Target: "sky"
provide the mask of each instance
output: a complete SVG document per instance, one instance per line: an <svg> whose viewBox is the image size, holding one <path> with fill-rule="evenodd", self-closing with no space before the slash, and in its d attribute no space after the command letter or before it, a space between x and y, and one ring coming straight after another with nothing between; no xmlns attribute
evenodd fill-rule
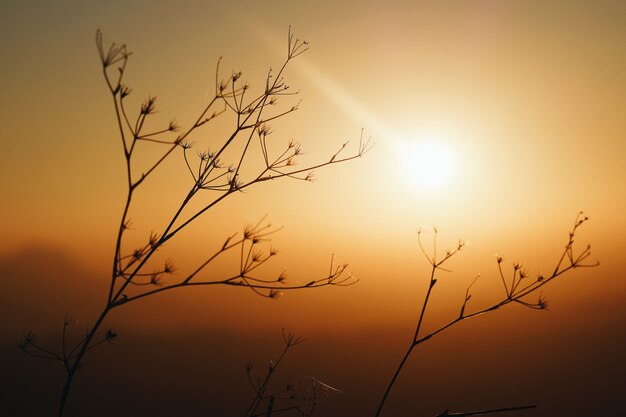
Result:
<svg viewBox="0 0 626 417"><path fill-rule="evenodd" d="M42 341L55 345L64 314L72 314L83 327L94 321L105 300L117 228L125 200L125 166L112 103L104 81L94 38L100 28L106 42L125 43L131 53L124 80L133 90L128 102L132 114L148 96L158 96L154 127L174 119L186 127L214 93L216 64L221 56L219 78L240 70L254 92L263 88L268 68L278 69L285 57L288 30L309 42L309 50L289 64L285 79L297 96L282 97L278 106L300 105L297 111L272 122L271 140L279 147L294 139L303 145L298 167L326 161L347 140L346 155L356 152L362 130L375 146L360 159L315 170L315 182L284 180L261 183L215 207L164 247L161 256L175 261L179 275L193 268L230 235L265 218L281 230L271 238L280 253L265 271L271 275L286 268L291 283L325 275L332 255L360 280L355 286L287 292L277 300L264 299L243 288L212 288L165 293L117 311L107 319L121 334L120 340L95 354L72 396L68 415L134 415L149 411L154 415L240 415L250 393L244 372L248 359L262 363L279 353L282 327L309 339L294 350L277 383L311 374L345 393L319 406L318 415L371 415L411 336L428 283L428 264L418 248L417 229L438 226L440 249L454 246L459 238L468 243L439 281L426 317L426 326L433 329L457 312L468 284L479 274L471 302L481 305L502 296L494 254L504 254L506 269L521 261L532 275L552 271L567 241L568 233L579 210L590 216L575 240L583 249L588 243L601 266L574 270L543 289L551 309L537 312L517 305L464 323L428 343L412 357L388 404L388 415L435 415L447 408L456 411L534 403L538 409L516 415L590 415L622 404L626 317L622 243L626 228L626 101L626 5L619 1L411 1L265 1L135 1L3 2L0 6L0 122L1 126L0 181L2 226L0 230L2 367L9 370L2 379L1 407L12 415L37 415L55 408L63 369L28 358L14 347L21 333L33 328ZM133 224L126 251L165 226L192 182L179 151L140 189L131 211ZM193 138L200 147L226 134L227 117ZM236 260L217 265L211 274L226 273ZM130 399L127 392L137 385L146 387ZM138 164L153 156L147 146Z"/></svg>

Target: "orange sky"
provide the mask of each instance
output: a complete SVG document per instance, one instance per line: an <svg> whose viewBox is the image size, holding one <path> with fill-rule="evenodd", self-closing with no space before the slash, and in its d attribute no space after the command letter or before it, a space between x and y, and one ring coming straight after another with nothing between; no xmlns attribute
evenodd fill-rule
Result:
<svg viewBox="0 0 626 417"><path fill-rule="evenodd" d="M316 171L316 182L285 181L262 184L229 201L179 236L166 252L185 271L227 236L267 215L271 223L284 227L273 239L281 254L267 271L287 269L294 280L325 273L331 254L346 262L360 281L357 286L290 294L275 302L225 288L164 295L162 308L154 299L111 322L130 329L155 327L148 315L167 329L236 328L243 334L267 333L285 326L319 340L341 340L341 332L366 333L371 327L409 335L428 270L417 249L416 230L421 225L438 224L444 245L453 245L459 237L469 242L433 305L433 320L442 318L478 272L482 277L475 289L487 299L496 293L494 253L505 253L508 261L524 261L532 274L554 267L577 211L583 210L592 218L579 235L581 244L591 243L599 268L575 272L545 291L553 306L548 317L517 310L512 322L552 320L539 329L555 344L568 337L549 327L598 329L597 322L617 324L613 332L624 334L622 238L626 232L626 101L626 5L622 2L549 1L455 2L244 2L45 2L4 3L0 8L0 123L3 127L0 167L1 214L0 253L7 266L25 249L68 256L73 266L93 277L83 291L84 282L69 279L65 293L48 282L58 303L17 322L1 324L15 334L73 309L88 315L102 299L93 288L105 287L124 191L124 166L111 103L100 70L93 37L99 27L107 40L127 44L131 52L126 82L134 89L131 102L138 106L147 95L158 95L158 120L176 119L187 126L212 93L215 65L221 55L223 76L240 69L254 88L262 88L267 68L282 63L288 25L312 47L287 70L287 83L302 93L300 110L273 124L273 138L282 144L293 137L303 144L302 165L326 159L347 139L355 147L362 127L376 146L362 159ZM190 181L177 156L138 194L133 240L161 228ZM403 144L440 140L454 155L453 173L438 187L426 188L413 181L399 158ZM27 282L10 285L19 296L5 314L29 308ZM218 129L196 139L200 141L221 133ZM607 352L618 342L605 341ZM287 97L286 108L299 101ZM504 332L505 322L492 323ZM92 302L77 302L78 294ZM581 304L590 314L580 316Z"/></svg>

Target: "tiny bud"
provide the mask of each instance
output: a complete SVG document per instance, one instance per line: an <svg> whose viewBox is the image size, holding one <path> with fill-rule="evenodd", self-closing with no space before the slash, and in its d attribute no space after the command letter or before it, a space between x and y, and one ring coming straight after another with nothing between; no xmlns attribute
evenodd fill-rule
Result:
<svg viewBox="0 0 626 417"><path fill-rule="evenodd" d="M164 273L171 274L175 272L175 268L176 269L174 264L173 261L169 260L166 260L163 271Z"/></svg>
<svg viewBox="0 0 626 417"><path fill-rule="evenodd" d="M123 98L127 97L132 91L133 90L124 85L121 85L120 88L120 97Z"/></svg>
<svg viewBox="0 0 626 417"><path fill-rule="evenodd" d="M180 125L175 121L177 120L172 120L169 122L168 129L169 131L174 132L178 131L180 129Z"/></svg>
<svg viewBox="0 0 626 417"><path fill-rule="evenodd" d="M269 294L269 298L276 299L283 295L284 294L280 291L275 289L271 289Z"/></svg>
<svg viewBox="0 0 626 417"><path fill-rule="evenodd" d="M117 338L118 336L118 334L111 329L108 329L105 334L105 340L109 342L111 342Z"/></svg>
<svg viewBox="0 0 626 417"><path fill-rule="evenodd" d="M161 283L161 279L157 274L153 274L151 275L150 284L157 286L159 286Z"/></svg>
<svg viewBox="0 0 626 417"><path fill-rule="evenodd" d="M146 115L153 114L155 110L155 107L156 97L150 97L142 104L141 109L141 114Z"/></svg>

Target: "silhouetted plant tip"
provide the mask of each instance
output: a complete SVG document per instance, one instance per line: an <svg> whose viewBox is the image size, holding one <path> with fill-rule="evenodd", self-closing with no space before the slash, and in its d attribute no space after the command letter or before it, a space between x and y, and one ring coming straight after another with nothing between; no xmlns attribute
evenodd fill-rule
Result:
<svg viewBox="0 0 626 417"><path fill-rule="evenodd" d="M476 282L479 279L480 275L479 273L475 278L469 285L466 290L465 294L465 298L460 311L459 317L463 317L467 304L470 300L472 296L470 293L471 288Z"/></svg>
<svg viewBox="0 0 626 417"><path fill-rule="evenodd" d="M67 333L67 328L77 323L70 315L65 315L63 323L61 347L61 353L57 353L50 349L45 347L37 342L36 335L31 331L24 333L21 337L18 347L25 353L30 356L38 358L55 360L61 362L68 371L77 357L77 352L85 342L87 335L86 335L70 349L68 346ZM88 351L105 342L112 343L119 335L111 329L108 329L100 340L94 341L87 349Z"/></svg>
<svg viewBox="0 0 626 417"><path fill-rule="evenodd" d="M287 331L283 327L282 332L284 345L283 350L276 360L270 360L267 367L263 379L253 377L254 365L253 361L246 364L246 371L248 380L255 394L253 399L245 412L244 417L265 416L269 416L274 413L279 413L288 411L292 411L307 417L311 415L316 405L320 403L322 399L318 392L320 384L334 390L335 389L318 381L314 378L310 378L311 387L306 390L310 393L301 396L305 401L300 406L296 405L274 408L277 401L285 401L298 399L296 384L290 383L282 390L271 393L268 393L270 383L277 369L284 359L290 348L306 341L307 339ZM265 412L261 412L257 411L264 402L266 403ZM312 396L317 395L317 400Z"/></svg>
<svg viewBox="0 0 626 417"><path fill-rule="evenodd" d="M108 329L105 335L105 340L109 342L113 342L118 336L118 334L111 329Z"/></svg>
<svg viewBox="0 0 626 417"><path fill-rule="evenodd" d="M430 278L413 337L404 356L392 377L382 398L375 416L380 416L390 393L397 379L414 348L454 325L471 318L496 310L509 304L514 303L533 309L544 310L548 308L548 301L539 290L554 279L573 269L583 267L596 267L600 262L588 263L584 262L591 256L590 245L577 252L574 247L575 236L577 231L589 218L581 211L576 217L563 253L559 259L553 272L550 276L538 275L537 279L530 279L526 269L518 262L513 262L510 278L506 277L502 267L504 256L496 255L496 263L505 294L503 298L488 307L467 313L467 305L471 297L471 289L478 277L473 280L467 288L457 317L435 330L421 335L423 321L433 289L437 281L436 274L440 271L448 271L441 266L464 248L464 242L460 240L454 250L447 250L441 258L437 257L437 241L438 229L433 226L433 245L432 254L428 253L423 244L421 238L424 231L420 228L418 232L418 243L422 253L431 266ZM492 410L481 414L497 412L514 411L525 407ZM539 291L538 301L529 301L528 296ZM443 415L478 415L474 413L441 414Z"/></svg>
<svg viewBox="0 0 626 417"><path fill-rule="evenodd" d="M299 103L278 107L279 97L296 95L285 82L286 68L292 60L308 50L308 43L294 37L290 27L287 39L287 55L277 71L269 70L261 91L255 93L248 83L243 81L243 72L234 70L226 79L220 78L221 56L216 65L214 94L195 116L192 123L184 128L174 117L165 125L158 125L153 116L158 113L156 96L148 96L135 112L129 111L128 100L134 90L124 83L130 53L125 45L105 45L100 29L96 33L96 45L105 83L112 98L115 120L125 164L126 196L115 241L109 290L103 310L76 345L68 346L68 329L74 321L66 317L62 333L62 353L56 353L40 345L31 331L22 335L19 348L31 356L62 361L67 373L61 396L58 415L63 415L74 377L88 351L106 342L113 343L119 336L111 328L99 337L99 330L112 310L136 300L163 292L185 287L220 285L244 287L263 297L278 298L285 290L351 285L357 280L346 272L347 264L335 265L332 256L329 275L305 280L308 284L288 284L285 271L274 277L264 277L261 268L279 252L270 242L271 236L278 231L263 219L256 224L246 226L242 234L229 236L220 247L206 255L191 272L178 272L171 258L160 264L156 258L167 242L200 217L231 196L266 181L287 178L311 181L313 170L362 157L371 147L369 140L364 143L362 131L358 148L350 154L345 154L346 143L326 161L299 168L296 160L304 154L299 143L291 141L282 150L266 139L274 132L272 124L298 109ZM144 244L134 248L127 248L132 222L129 214L139 187L170 158L179 153L192 180L185 195L159 232L151 232ZM224 135L222 142L212 141L212 147L191 152L198 142L194 139L218 117L229 115L233 120L231 130ZM225 254L237 252L240 260L229 277L218 278L207 272L207 266ZM153 158L139 164L138 149L149 146L154 150ZM289 334L284 334L288 348L304 340Z"/></svg>

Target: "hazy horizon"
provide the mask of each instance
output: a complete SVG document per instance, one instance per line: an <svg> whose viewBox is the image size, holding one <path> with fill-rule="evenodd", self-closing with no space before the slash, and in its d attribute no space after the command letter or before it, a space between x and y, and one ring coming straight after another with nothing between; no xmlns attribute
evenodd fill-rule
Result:
<svg viewBox="0 0 626 417"><path fill-rule="evenodd" d="M282 327L309 339L296 347L276 378L276 386L310 375L345 392L316 410L318 416L371 415L412 334L428 282L429 266L418 248L417 229L424 227L426 244L432 244L432 225L438 226L440 250L464 239L468 244L439 279L425 323L430 330L457 315L467 287L479 273L468 308L483 306L503 296L494 254L505 255L504 269L520 261L532 276L554 270L576 216L582 210L591 219L577 232L576 247L592 246L591 262L600 260L600 267L573 270L541 290L550 305L546 312L515 305L461 324L416 349L389 400L386 416L423 415L530 404L539 408L512 416L585 416L618 410L624 386L626 335L622 238L626 232L626 83L626 5L619 1L400 2L184 2L134 1L125 3L17 1L0 5L2 151L0 158L3 226L0 230L0 313L1 383L0 414L19 417L55 412L64 373L62 366L29 358L14 347L23 331L33 330L43 343L57 347L65 313L80 321L73 331L79 335L104 307L126 183L122 150L95 43L96 30L101 29L106 43L126 44L131 53L124 81L133 89L127 106L133 115L147 96L158 96L154 127L174 119L185 127L212 96L219 57L221 79L240 69L254 92L262 91L269 67L275 70L285 58L288 30L309 42L310 50L290 63L284 79L300 95L281 97L278 107L288 109L302 100L297 111L273 122L271 139L278 148L293 139L303 144L298 167L324 162L347 140L346 154L354 153L362 130L376 145L360 159L318 169L313 183L286 179L261 183L227 199L158 251L159 260L172 259L178 269L170 282L194 269L232 234L264 218L281 230L271 237L278 254L261 273L271 277L286 269L290 282L302 284L328 273L329 261L346 262L359 283L349 287L287 291L276 300L265 299L244 288L215 286L171 291L114 310L106 323L121 334L113 346L102 346L90 356L72 391L67 415L241 416L253 395L245 375L245 362L254 360L260 370L279 353ZM162 229L193 182L179 152L134 197L125 254ZM223 137L230 123L226 117L193 138L199 151ZM207 277L220 277L237 268L237 253L205 272ZM146 150L137 162L145 165L152 154Z"/></svg>

